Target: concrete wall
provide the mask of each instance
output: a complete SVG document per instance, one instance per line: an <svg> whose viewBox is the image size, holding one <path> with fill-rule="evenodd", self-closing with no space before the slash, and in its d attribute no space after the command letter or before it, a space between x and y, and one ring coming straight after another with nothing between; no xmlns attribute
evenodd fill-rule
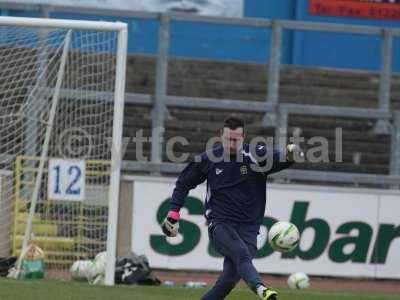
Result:
<svg viewBox="0 0 400 300"><path fill-rule="evenodd" d="M171 56L218 60L232 60L246 62L267 63L269 58L269 52L270 30L239 26L227 26L213 25L201 23L173 22L171 28L171 43L170 52ZM309 66L321 66L335 68L378 70L380 65L381 37L317 32L301 32L285 31L283 38L282 63ZM308 14L308 0L261 1L249 0L245 2L245 17L252 17L278 19L287 19L308 21L393 27L400 27L400 22L391 21L312 16ZM158 21L126 18L117 18L129 24L129 52L134 53L155 54L157 49ZM87 19L116 20L116 18L101 16L74 15L62 13L51 13L50 17L60 18ZM396 39L394 52L393 67L395 71L400 72L400 39ZM3 11L2 14L17 16L34 16L38 14L19 11Z"/></svg>
<svg viewBox="0 0 400 300"><path fill-rule="evenodd" d="M129 182L123 179L122 178L120 186L120 197L118 214L118 225L117 248L117 256L120 257L129 256L132 248L131 244L132 230L132 218L133 214L132 207L133 189L133 185Z"/></svg>
<svg viewBox="0 0 400 300"><path fill-rule="evenodd" d="M294 33L292 63L309 66L321 66L339 68L361 69L370 70L378 70L380 65L381 41L381 37L372 36L341 34L317 32L303 32L299 31ZM325 22L343 24L364 25L386 27L400 27L400 21L394 21L331 17L315 16L308 13L308 0L297 0L297 4L294 19L299 20L317 22ZM394 44L394 49L393 53L396 53L393 62L393 67L398 73L400 69L400 39L396 38Z"/></svg>

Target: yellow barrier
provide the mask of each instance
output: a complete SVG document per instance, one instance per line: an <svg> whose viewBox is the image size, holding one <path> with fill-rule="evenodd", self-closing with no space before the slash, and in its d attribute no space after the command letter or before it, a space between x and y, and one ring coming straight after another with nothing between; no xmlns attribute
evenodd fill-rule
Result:
<svg viewBox="0 0 400 300"><path fill-rule="evenodd" d="M40 197L33 218L32 236L31 241L43 249L46 255L45 262L48 267L61 268L67 268L74 260L91 258L98 253L105 250L106 242L108 206L86 199L80 202L63 201L47 199L47 175L48 171L46 168L42 182ZM21 250L23 238L29 214L29 207L30 195L33 189L39 157L18 156L15 163L15 191L14 214L12 237L12 249L13 255L18 255ZM86 187L94 190L92 197L98 193L103 193L108 203L108 191L110 171L110 161L100 160L86 160Z"/></svg>

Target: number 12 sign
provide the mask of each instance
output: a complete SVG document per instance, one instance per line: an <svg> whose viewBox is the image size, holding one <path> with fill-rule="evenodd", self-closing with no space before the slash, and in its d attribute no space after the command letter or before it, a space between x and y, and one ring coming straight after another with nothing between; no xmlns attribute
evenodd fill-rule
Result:
<svg viewBox="0 0 400 300"><path fill-rule="evenodd" d="M49 159L48 187L48 198L52 200L82 201L85 199L85 175L86 165L84 160L53 159Z"/></svg>

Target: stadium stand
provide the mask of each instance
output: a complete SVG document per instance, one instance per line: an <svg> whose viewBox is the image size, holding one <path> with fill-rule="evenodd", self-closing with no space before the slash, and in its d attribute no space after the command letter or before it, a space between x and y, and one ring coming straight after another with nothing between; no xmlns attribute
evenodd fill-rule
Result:
<svg viewBox="0 0 400 300"><path fill-rule="evenodd" d="M324 136L333 147L335 134L334 129L340 126L343 130L343 163L330 162L329 167L324 163L298 165L296 168L311 170L320 170L361 173L387 174L389 169L390 149L390 136L372 134L374 120L338 117L322 117L298 115L289 115L289 135L295 130L300 130L306 141L313 136ZM208 61L171 59L169 64L168 95L225 99L238 99L252 101L264 101L267 94L267 77L264 65ZM299 67L286 65L281 68L280 102L287 103L338 106L343 107L377 108L379 79L377 74L360 71L349 71ZM175 148L178 156L180 152L198 153L204 150L207 139L217 134L219 123L230 111L199 110L176 108L169 108L170 117L166 123L166 138L178 135L187 138L191 143L189 147L182 146ZM137 93L152 94L155 86L155 59L149 56L130 56L128 60L127 91ZM144 129L143 136L151 133L151 109L147 107L128 104L125 110L125 135L130 136L138 130ZM249 138L258 135L273 136L273 128L265 128L261 125L262 113L241 113L240 115L247 121ZM392 86L393 108L398 108L400 103L400 77L394 76ZM133 143L126 152L125 160L136 159ZM334 148L330 148L330 159L334 159L333 154ZM146 155L150 155L150 148L146 147Z"/></svg>
<svg viewBox="0 0 400 300"><path fill-rule="evenodd" d="M400 156L393 150L400 145L400 114L395 112L399 107L400 78L393 74L391 61L397 61L394 44L400 33L397 29L388 27L348 25L317 22L276 20L248 18L241 19L211 18L204 19L200 16L184 15L170 15L129 11L91 9L80 11L95 19L100 15L108 15L113 19L121 17L128 18L139 24L144 20L159 21L158 36L158 46L145 53L153 53L147 56L139 55L132 48L128 60L124 136L131 136L139 130L143 130L143 136L150 136L152 126L165 126L166 132L164 139L178 134L191 140L191 146L177 146L173 149L178 155L183 152L196 153L204 150L207 138L216 135L220 120L232 111L241 116L247 121L249 139L255 135L272 136L277 134L277 128L287 127L288 138L295 132L300 133L307 140L314 136L327 137L330 147L329 155L330 163L299 164L295 167L305 172L288 172L285 179L308 177L312 182L323 177L332 184L338 182L358 185L358 183L396 188L400 172ZM303 31L309 33L327 32L347 35L376 37L380 39L381 52L374 52L374 60L381 72L362 71L279 65L284 52L285 34L289 31ZM235 25L268 30L272 33L269 38L261 39L268 44L270 65L227 61L194 60L188 51L185 59L174 57L173 51L178 23L182 25L186 22L195 22L218 27ZM136 162L135 144L129 142L123 165L124 172L130 173L135 172L176 173L182 168L183 164L158 164L168 161L164 153L146 143L143 148L152 165ZM51 17L53 13L62 13L56 17L67 16L76 17L77 10L65 7L12 5L4 3L1 8L10 9L5 12L30 11L45 17ZM334 131L336 127L343 129L343 162L334 162ZM270 111L277 98L279 106L274 108L277 114L267 113L281 122L274 127L265 127L265 111ZM271 75L280 68L279 92L272 90L268 94L267 87L279 84ZM187 97L195 97L197 109L190 108L187 98L184 105L176 104ZM252 109L239 113L238 107L242 108L246 101L253 104ZM287 121L278 117L292 104L294 109L288 112ZM168 110L167 118L160 117L165 106ZM231 102L225 99L239 100L236 109ZM221 99L226 107L221 107L214 99ZM389 122L398 124L391 133ZM393 111L385 109L389 102ZM135 35L135 41L144 37ZM162 85L167 80L167 89ZM169 24L175 24L170 31ZM166 64L168 73L165 79ZM308 170L323 171L317 173ZM153 112L151 107L158 107Z"/></svg>

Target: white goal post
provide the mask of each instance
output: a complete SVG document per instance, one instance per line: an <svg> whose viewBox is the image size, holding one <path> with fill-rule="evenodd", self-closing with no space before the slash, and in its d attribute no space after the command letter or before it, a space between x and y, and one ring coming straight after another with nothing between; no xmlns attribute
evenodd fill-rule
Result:
<svg viewBox="0 0 400 300"><path fill-rule="evenodd" d="M0 170L8 176L1 179L0 229L3 235L11 238L0 241L1 252L18 255L32 242L43 248L46 255L46 267L57 274L67 272L72 262L79 259L91 259L99 252L107 250L105 284L114 285L117 236L119 188L122 153L122 137L127 47L127 25L123 23L13 17L0 17Z"/></svg>

